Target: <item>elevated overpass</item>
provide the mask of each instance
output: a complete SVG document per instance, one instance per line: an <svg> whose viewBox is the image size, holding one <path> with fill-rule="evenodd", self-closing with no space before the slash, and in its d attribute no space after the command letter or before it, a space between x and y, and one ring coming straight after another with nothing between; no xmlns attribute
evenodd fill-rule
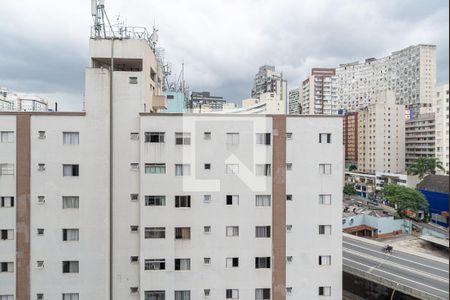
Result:
<svg viewBox="0 0 450 300"><path fill-rule="evenodd" d="M420 299L432 300L449 299L449 261L428 255L416 253L395 248L392 254L385 254L382 250L386 244L343 233L343 271L353 275L386 287L393 290L394 294L397 291L410 296Z"/></svg>

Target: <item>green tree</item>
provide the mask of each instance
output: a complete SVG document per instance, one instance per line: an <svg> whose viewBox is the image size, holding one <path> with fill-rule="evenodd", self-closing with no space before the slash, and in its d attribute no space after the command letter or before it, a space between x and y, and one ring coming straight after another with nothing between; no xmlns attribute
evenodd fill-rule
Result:
<svg viewBox="0 0 450 300"><path fill-rule="evenodd" d="M343 191L345 195L355 195L357 193L355 187L354 189L354 185L350 183L346 183L344 186L344 187Z"/></svg>
<svg viewBox="0 0 450 300"><path fill-rule="evenodd" d="M422 179L427 175L431 174L435 174L438 169L443 171L445 170L442 163L439 159L435 158L428 158L422 157L417 159L413 165L408 168L408 174L418 175L419 178Z"/></svg>
<svg viewBox="0 0 450 300"><path fill-rule="evenodd" d="M428 203L424 195L420 192L414 189L408 187L402 186L395 184L388 184L383 186L382 192L383 196L392 203L397 205L397 211L400 216L404 215L404 211L407 210L419 211L420 210L426 211L428 207Z"/></svg>

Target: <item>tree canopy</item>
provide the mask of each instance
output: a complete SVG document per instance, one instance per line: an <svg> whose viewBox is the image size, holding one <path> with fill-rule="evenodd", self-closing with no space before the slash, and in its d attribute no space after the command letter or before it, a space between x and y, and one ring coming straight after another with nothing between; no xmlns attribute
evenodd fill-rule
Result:
<svg viewBox="0 0 450 300"><path fill-rule="evenodd" d="M355 195L356 193L356 189L355 189L353 184L349 183L346 183L344 186L344 187L343 191L345 195Z"/></svg>
<svg viewBox="0 0 450 300"><path fill-rule="evenodd" d="M416 159L415 163L407 169L408 173L409 174L418 175L419 179L423 179L425 175L434 174L436 173L436 170L445 170L442 163L439 159L430 157L431 158L422 157L417 159Z"/></svg>
<svg viewBox="0 0 450 300"><path fill-rule="evenodd" d="M420 192L414 189L407 187L395 184L388 184L383 186L382 192L383 196L392 203L397 205L397 211L399 215L403 215L405 210L410 210L417 211L422 210L426 211L428 207L428 203L424 195Z"/></svg>

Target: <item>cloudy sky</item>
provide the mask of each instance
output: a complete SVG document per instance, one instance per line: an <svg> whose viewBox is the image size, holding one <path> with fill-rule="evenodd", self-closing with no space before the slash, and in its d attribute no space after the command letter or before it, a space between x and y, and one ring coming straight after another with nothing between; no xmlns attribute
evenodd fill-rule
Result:
<svg viewBox="0 0 450 300"><path fill-rule="evenodd" d="M448 82L449 62L449 29L448 0L231 0L105 0L108 13L114 24L119 12L128 26L144 26L151 28L155 21L159 31L160 40L159 45L165 48L166 60L172 61L174 73L179 72L182 61L186 64L186 77L191 90L207 90L233 101L238 101L249 96L253 77L260 65L271 64L284 73L288 81L288 89L294 88L306 76L312 67L333 67L341 63L359 60L369 57L381 57L410 45L422 43L437 45L437 55L438 83ZM49 0L1 0L0 23L0 85L16 91L33 93L47 97L51 102L58 101L60 110L81 110L84 85L84 69L88 64L88 50L89 28L92 21L90 15L90 0L63 1Z"/></svg>

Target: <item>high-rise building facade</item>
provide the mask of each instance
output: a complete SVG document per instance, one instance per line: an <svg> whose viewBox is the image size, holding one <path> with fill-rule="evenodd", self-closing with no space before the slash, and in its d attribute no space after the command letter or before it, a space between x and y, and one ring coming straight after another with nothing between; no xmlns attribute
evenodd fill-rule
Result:
<svg viewBox="0 0 450 300"><path fill-rule="evenodd" d="M336 74L339 82L339 91L338 89L340 107L351 111L355 111L368 105L375 94L381 91L388 90L395 92L396 103L404 105L405 107L414 111L414 115L433 112L433 99L435 94L436 76L436 46L432 45L416 45L397 51L386 57L378 59L372 58L367 59L363 62L357 62L345 64L341 64L336 70Z"/></svg>
<svg viewBox="0 0 450 300"><path fill-rule="evenodd" d="M300 98L300 89L298 88L296 88L289 91L288 109L288 113L291 114L300 114L300 106L299 102Z"/></svg>
<svg viewBox="0 0 450 300"><path fill-rule="evenodd" d="M421 114L406 121L405 126L405 165L406 169L412 166L418 158L432 158L436 156L435 147L435 136L436 132L435 125L435 113L429 113L427 114Z"/></svg>
<svg viewBox="0 0 450 300"><path fill-rule="evenodd" d="M344 115L343 124L343 138L344 144L345 160L346 164L351 165L358 165L358 131L359 125L358 116L358 112L349 112Z"/></svg>
<svg viewBox="0 0 450 300"><path fill-rule="evenodd" d="M190 109L193 111L200 112L205 110L208 111L221 111L223 110L223 106L226 102L227 101L222 98L224 97L216 96L212 96L210 92L204 92L192 92L191 94L190 105Z"/></svg>
<svg viewBox="0 0 450 300"><path fill-rule="evenodd" d="M284 101L285 104L287 100L287 81L283 77L283 73L276 71L275 67L273 66L264 65L259 68L258 72L255 76L252 90L251 91L251 97L253 98L260 99L262 94L269 93L275 93L279 97L280 101Z"/></svg>
<svg viewBox="0 0 450 300"><path fill-rule="evenodd" d="M48 111L48 104L47 100L46 100L41 97L33 95L17 93L12 92L5 88L0 88L0 111L22 111L27 112Z"/></svg>
<svg viewBox="0 0 450 300"><path fill-rule="evenodd" d="M362 172L375 173L375 172L394 173L401 173L405 171L405 121L404 106L395 103L395 94L391 91L385 91L376 94L366 108L359 110L358 115L358 170Z"/></svg>
<svg viewBox="0 0 450 300"><path fill-rule="evenodd" d="M327 68L313 68L309 77L301 83L300 90L300 99L299 101L301 114L310 115L320 114L333 115L337 114L338 110L338 83L335 69Z"/></svg>
<svg viewBox="0 0 450 300"><path fill-rule="evenodd" d="M436 156L442 163L445 170L444 172L437 170L438 173L449 173L449 83L443 85L437 86L436 91L436 98L435 113L436 119L435 123L436 129L436 136L435 134L436 141L435 146L436 144Z"/></svg>
<svg viewBox="0 0 450 300"><path fill-rule="evenodd" d="M342 261L341 212L343 175L342 118L327 116L316 117L275 115L171 114L156 113L167 106L159 84L161 75L151 46L138 29L128 28L128 39L106 39L95 37L90 40L91 67L87 68L85 90L86 112L74 113L0 112L0 228L2 236L0 243L0 294L17 300L40 299L82 300L99 299L233 299L342 299Z"/></svg>

